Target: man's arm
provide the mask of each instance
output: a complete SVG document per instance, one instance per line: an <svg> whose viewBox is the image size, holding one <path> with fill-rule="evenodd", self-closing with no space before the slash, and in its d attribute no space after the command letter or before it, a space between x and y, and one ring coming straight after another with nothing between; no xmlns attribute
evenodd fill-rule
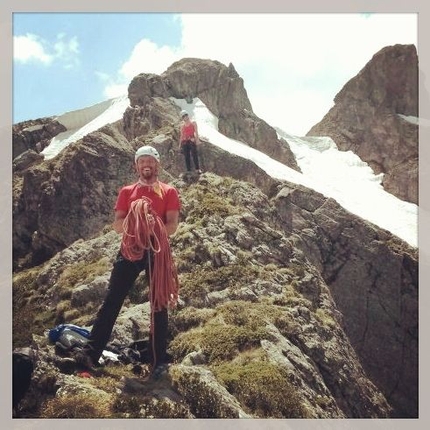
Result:
<svg viewBox="0 0 430 430"><path fill-rule="evenodd" d="M177 229L179 222L179 211L177 210L171 210L166 212L166 223L165 225L168 235L171 235L175 233Z"/></svg>
<svg viewBox="0 0 430 430"><path fill-rule="evenodd" d="M116 232L119 233L123 233L123 222L125 218L127 213L126 211L118 210L116 211L115 212L115 218L113 223L113 227Z"/></svg>

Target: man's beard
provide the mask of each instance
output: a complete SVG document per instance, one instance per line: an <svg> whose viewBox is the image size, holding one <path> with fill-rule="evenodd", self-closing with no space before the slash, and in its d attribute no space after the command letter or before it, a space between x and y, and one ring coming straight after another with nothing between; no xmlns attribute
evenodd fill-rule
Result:
<svg viewBox="0 0 430 430"><path fill-rule="evenodd" d="M150 168L145 168L141 171L141 175L142 179L146 180L155 179L156 177L156 169Z"/></svg>

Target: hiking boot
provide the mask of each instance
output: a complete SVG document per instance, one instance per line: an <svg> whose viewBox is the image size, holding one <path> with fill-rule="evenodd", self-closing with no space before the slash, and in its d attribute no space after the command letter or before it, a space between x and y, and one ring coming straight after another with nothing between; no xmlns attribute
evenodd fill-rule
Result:
<svg viewBox="0 0 430 430"><path fill-rule="evenodd" d="M168 364L160 364L153 370L150 376L150 379L154 381L157 381L161 379L167 375L169 367Z"/></svg>
<svg viewBox="0 0 430 430"><path fill-rule="evenodd" d="M68 374L72 374L76 369L76 365L77 365L76 361L72 358L68 357L64 358L59 358L54 361L55 364L60 371L60 372Z"/></svg>
<svg viewBox="0 0 430 430"><path fill-rule="evenodd" d="M82 349L78 348L77 348L72 351L71 355L73 358L77 366L87 369L92 369L95 367L93 361L89 355Z"/></svg>
<svg viewBox="0 0 430 430"><path fill-rule="evenodd" d="M70 349L71 348L67 347L60 342L56 342L55 345L55 351L56 355L63 356L61 357L66 357L70 355Z"/></svg>

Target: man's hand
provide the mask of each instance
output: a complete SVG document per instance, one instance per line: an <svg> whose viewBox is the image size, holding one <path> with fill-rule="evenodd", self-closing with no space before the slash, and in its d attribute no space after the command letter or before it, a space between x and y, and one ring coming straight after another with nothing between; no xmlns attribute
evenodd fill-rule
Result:
<svg viewBox="0 0 430 430"><path fill-rule="evenodd" d="M114 219L113 226L114 230L118 233L123 233L123 222L126 216L126 212L124 211L119 211L119 210L115 212L115 221Z"/></svg>
<svg viewBox="0 0 430 430"><path fill-rule="evenodd" d="M155 226L155 219L153 215L152 214L148 214L147 216L148 226L150 230L153 230Z"/></svg>
<svg viewBox="0 0 430 430"><path fill-rule="evenodd" d="M165 225L166 229L168 235L171 235L175 233L177 229L179 222L179 211L175 210L171 210L166 212L166 221Z"/></svg>

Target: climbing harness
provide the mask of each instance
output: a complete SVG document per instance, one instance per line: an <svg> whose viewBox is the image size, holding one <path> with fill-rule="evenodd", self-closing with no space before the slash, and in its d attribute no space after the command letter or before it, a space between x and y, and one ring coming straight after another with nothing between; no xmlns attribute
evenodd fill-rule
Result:
<svg viewBox="0 0 430 430"><path fill-rule="evenodd" d="M174 307L177 303L179 287L179 283L176 268L173 261L171 250L166 229L162 220L152 209L151 202L148 198L144 197L132 202L128 213L124 220L123 227L124 232L121 244L121 252L124 257L131 261L137 261L142 259L146 251L149 257L154 254L153 268L148 258L149 275L151 318L151 332L153 335L154 323L154 313L169 307ZM156 362L155 351L155 347L153 343L154 364ZM152 338L154 344L154 334Z"/></svg>

